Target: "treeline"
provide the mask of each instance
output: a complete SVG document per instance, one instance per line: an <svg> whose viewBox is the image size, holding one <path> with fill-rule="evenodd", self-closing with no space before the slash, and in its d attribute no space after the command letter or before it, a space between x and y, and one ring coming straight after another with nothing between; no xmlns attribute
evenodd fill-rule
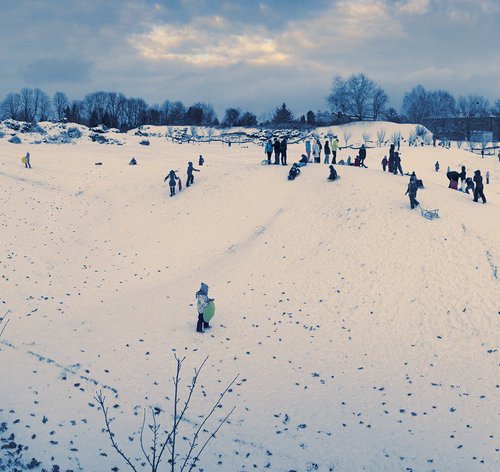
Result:
<svg viewBox="0 0 500 472"><path fill-rule="evenodd" d="M39 88L24 88L18 93L9 93L0 103L0 117L30 122L43 121L65 121L79 123L91 127L103 124L110 128L117 128L124 131L144 125L227 126L307 127L336 125L358 120L384 120L401 123L407 122L422 124L440 138L471 140L472 131L477 130L493 132L495 139L499 140L500 128L500 99L491 104L486 98L476 95L454 97L445 90L427 90L420 84L405 94L400 111L390 106L388 97L383 88L364 74L352 74L346 77L335 75L327 100L328 111L309 111L297 117L284 103L275 108L274 112L262 115L259 121L255 114L237 107L227 108L220 122L212 104L198 102L186 107L181 101L166 100L161 104L148 105L142 98L129 98L121 93L100 91L87 94L82 100L69 100L63 92L56 92L52 98Z"/></svg>

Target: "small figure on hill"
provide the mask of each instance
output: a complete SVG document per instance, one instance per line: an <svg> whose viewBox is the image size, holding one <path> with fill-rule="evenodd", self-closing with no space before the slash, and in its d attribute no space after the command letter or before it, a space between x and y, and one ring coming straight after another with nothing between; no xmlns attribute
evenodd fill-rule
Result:
<svg viewBox="0 0 500 472"><path fill-rule="evenodd" d="M192 162L188 162L187 175L186 189L189 186L194 183L194 178L193 171L197 172L201 172L199 170L194 168Z"/></svg>
<svg viewBox="0 0 500 472"><path fill-rule="evenodd" d="M273 145L275 161L274 163L275 165L279 165L280 161L280 153L281 145L278 139L276 137L273 144Z"/></svg>
<svg viewBox="0 0 500 472"><path fill-rule="evenodd" d="M364 163L367 153L365 145L363 144L359 150L359 163L360 167L362 167L367 168L367 167Z"/></svg>
<svg viewBox="0 0 500 472"><path fill-rule="evenodd" d="M202 155L200 155L199 158L199 166L203 166L203 165L205 161Z"/></svg>
<svg viewBox="0 0 500 472"><path fill-rule="evenodd" d="M438 161L436 161L435 166L435 171L438 172L439 172L439 170L440 166Z"/></svg>
<svg viewBox="0 0 500 472"><path fill-rule="evenodd" d="M265 152L267 156L267 162L270 166L273 150L273 145L270 139L269 138L265 145Z"/></svg>
<svg viewBox="0 0 500 472"><path fill-rule="evenodd" d="M409 196L411 209L414 209L416 205L418 207L419 203L416 199L417 191L418 189L417 180L414 172L410 177L410 178L406 193L404 194Z"/></svg>
<svg viewBox="0 0 500 472"><path fill-rule="evenodd" d="M473 180L471 177L467 177L466 180L466 186L465 191L468 195L469 194L469 190L471 190L473 194L474 192L474 188L475 188Z"/></svg>
<svg viewBox="0 0 500 472"><path fill-rule="evenodd" d="M484 158L484 149L482 149L481 152L481 157Z"/></svg>
<svg viewBox="0 0 500 472"><path fill-rule="evenodd" d="M311 143L309 139L308 138L305 142L305 149L308 160L308 162L310 162L311 150Z"/></svg>
<svg viewBox="0 0 500 472"><path fill-rule="evenodd" d="M319 163L320 161L320 145L319 140L315 140L313 144L312 152L313 154L313 158L315 163Z"/></svg>
<svg viewBox="0 0 500 472"><path fill-rule="evenodd" d="M332 142L331 148L332 152L332 164L336 164L337 152L337 151L339 148L339 142L337 138L335 137Z"/></svg>
<svg viewBox="0 0 500 472"><path fill-rule="evenodd" d="M172 198L175 194L176 182L179 178L176 174L174 170L171 170L168 175L164 178L164 182L168 180L169 178L170 195Z"/></svg>
<svg viewBox="0 0 500 472"><path fill-rule="evenodd" d="M490 173L488 170L485 175L486 180L486 184L489 184L490 182Z"/></svg>
<svg viewBox="0 0 500 472"><path fill-rule="evenodd" d="M360 165L360 159L358 154L355 158L354 162L354 166L357 167L361 166Z"/></svg>
<svg viewBox="0 0 500 472"><path fill-rule="evenodd" d="M462 166L461 168L461 172L459 173L460 181L460 191L464 191L466 182L466 170L465 166Z"/></svg>
<svg viewBox="0 0 500 472"><path fill-rule="evenodd" d="M291 168L288 175L288 180L294 180L300 173L300 169L297 163L294 163Z"/></svg>
<svg viewBox="0 0 500 472"><path fill-rule="evenodd" d="M182 191L182 181L180 177L178 179L178 190L179 192Z"/></svg>
<svg viewBox="0 0 500 472"><path fill-rule="evenodd" d="M381 162L384 173L385 172L388 164L388 161L387 156L384 156L384 157Z"/></svg>
<svg viewBox="0 0 500 472"><path fill-rule="evenodd" d="M393 167L394 171L394 175L397 175L398 171L399 171L402 176L403 174L403 170L402 170L400 153L397 151L395 151L394 154L394 162Z"/></svg>
<svg viewBox="0 0 500 472"><path fill-rule="evenodd" d="M333 181L337 179L338 175L333 165L329 165L330 173L328 177L328 181L329 180Z"/></svg>
<svg viewBox="0 0 500 472"><path fill-rule="evenodd" d="M317 142L319 149L318 163L322 162L321 161L321 153L323 149L323 147L321 143L319 138L318 137Z"/></svg>
<svg viewBox="0 0 500 472"><path fill-rule="evenodd" d="M475 184L474 197L473 201L478 203L478 198L481 197L483 204L486 203L486 199L483 190L484 190L483 183L483 178L482 178L480 170L476 170L474 173L474 177L473 179Z"/></svg>
<svg viewBox="0 0 500 472"><path fill-rule="evenodd" d="M280 144L281 160L281 164L285 166L287 165L287 142L286 138L283 138Z"/></svg>
<svg viewBox="0 0 500 472"><path fill-rule="evenodd" d="M135 157L134 157L130 160L129 165L137 165L137 159L136 161Z"/></svg>
<svg viewBox="0 0 500 472"><path fill-rule="evenodd" d="M215 300L208 297L208 293L209 287L205 283L201 283L200 289L196 293L197 307L198 317L196 331L200 333L204 333L204 329L212 328L207 321L206 323L203 318L203 312L209 303L210 302Z"/></svg>
<svg viewBox="0 0 500 472"><path fill-rule="evenodd" d="M346 163L348 166L352 166L352 161L350 156L349 155L346 161Z"/></svg>
<svg viewBox="0 0 500 472"><path fill-rule="evenodd" d="M330 145L328 140L325 141L324 150L325 155L324 162L325 164L329 164L330 156L331 152Z"/></svg>
<svg viewBox="0 0 500 472"><path fill-rule="evenodd" d="M27 152L24 158L25 168L33 168L31 167L30 158L30 154L31 153Z"/></svg>

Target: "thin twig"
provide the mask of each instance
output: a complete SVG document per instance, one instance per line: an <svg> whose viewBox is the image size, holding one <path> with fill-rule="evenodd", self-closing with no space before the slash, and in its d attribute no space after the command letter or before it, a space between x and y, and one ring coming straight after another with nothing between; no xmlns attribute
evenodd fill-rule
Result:
<svg viewBox="0 0 500 472"><path fill-rule="evenodd" d="M193 451L197 444L198 437L204 426L213 414L220 404L222 400L225 395L235 382L239 376L239 373L235 377L219 395L218 399L213 406L211 410L201 423L194 434L193 439L190 443L190 448L181 468L181 472L183 471L187 464L193 452Z"/></svg>
<svg viewBox="0 0 500 472"><path fill-rule="evenodd" d="M102 391L99 391L94 398L95 398L101 407L103 412L106 427L106 431L107 431L111 442L113 447L117 452L126 462L130 466L134 472L137 472L137 470L130 460L123 452L116 443L114 439L114 435L111 430L110 425L110 421L108 415L108 409L105 405L105 398L102 394Z"/></svg>
<svg viewBox="0 0 500 472"><path fill-rule="evenodd" d="M143 454L150 466L154 466L153 465L144 447L143 440L143 435L146 417L146 410L144 407L143 416L143 421L140 434L140 444Z"/></svg>
<svg viewBox="0 0 500 472"><path fill-rule="evenodd" d="M11 311L9 308L0 321L0 327L3 323L3 327L0 332L0 338L1 338L10 320L8 319L5 323L5 320L10 312Z"/></svg>

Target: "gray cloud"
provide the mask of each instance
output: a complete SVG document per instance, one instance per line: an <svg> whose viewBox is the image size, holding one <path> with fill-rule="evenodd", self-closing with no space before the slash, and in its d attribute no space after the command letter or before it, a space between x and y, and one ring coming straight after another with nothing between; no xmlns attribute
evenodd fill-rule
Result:
<svg viewBox="0 0 500 472"><path fill-rule="evenodd" d="M58 83L56 84L75 83L87 83L90 81L92 66L90 62L86 60L78 58L55 58L45 57L27 64L22 73L25 81L31 85Z"/></svg>

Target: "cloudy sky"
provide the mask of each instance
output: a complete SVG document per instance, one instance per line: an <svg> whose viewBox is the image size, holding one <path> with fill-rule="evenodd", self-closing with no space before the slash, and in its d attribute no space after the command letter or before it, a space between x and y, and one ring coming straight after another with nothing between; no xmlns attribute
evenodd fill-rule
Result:
<svg viewBox="0 0 500 472"><path fill-rule="evenodd" d="M500 0L82 0L0 0L0 98L23 87L39 87L51 94L60 89L71 98L82 98L86 93L97 90L116 91L154 103L179 99L188 105L197 101L211 102L220 114L228 106L239 106L258 114L269 112L284 101L299 115L309 110L326 109L326 100L333 75L364 72L387 91L392 105L398 108L405 91L420 83L429 89L445 88L455 95L477 93L494 100L500 97Z"/></svg>

